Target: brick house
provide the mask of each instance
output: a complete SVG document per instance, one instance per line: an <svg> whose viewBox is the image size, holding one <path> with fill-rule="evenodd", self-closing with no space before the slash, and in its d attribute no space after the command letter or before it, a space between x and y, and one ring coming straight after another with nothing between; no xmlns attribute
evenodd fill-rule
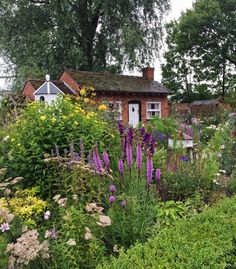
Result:
<svg viewBox="0 0 236 269"><path fill-rule="evenodd" d="M96 94L95 101L100 102L100 103L105 101L115 103L117 108L120 113L120 120L131 125L136 126L141 121L145 122L153 117L167 117L169 114L169 109L167 95L173 93L155 80L154 82L154 68L144 68L142 77L135 76L117 75L102 73L82 71L73 71L67 70L63 71L59 79L61 81L63 81L73 89L77 89L82 86L92 86L95 90Z"/></svg>
<svg viewBox="0 0 236 269"><path fill-rule="evenodd" d="M141 121L145 122L153 117L167 117L169 114L169 109L167 95L173 93L155 80L154 82L154 68L143 68L143 76L140 77L136 76L116 75L105 73L66 70L61 73L58 81L48 81L28 80L23 87L22 94L26 96L30 100L40 100L40 94L37 98L37 93L42 94L42 99L46 100L48 93L53 94L53 101L56 97L56 91L51 92L47 90L47 83L51 83L64 93L74 93L83 86L94 87L96 94L95 101L101 103L106 101L106 102L114 104L119 114L119 120L121 120L125 123L135 126Z"/></svg>

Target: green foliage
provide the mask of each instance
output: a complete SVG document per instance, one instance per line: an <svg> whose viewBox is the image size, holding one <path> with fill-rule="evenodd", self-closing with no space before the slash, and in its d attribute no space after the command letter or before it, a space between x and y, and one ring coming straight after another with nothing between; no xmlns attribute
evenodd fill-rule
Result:
<svg viewBox="0 0 236 269"><path fill-rule="evenodd" d="M155 214L155 207L158 201L158 196L155 190L154 184L153 183L149 192L147 189L146 170L143 164L140 176L138 173L137 168L133 165L131 174L128 168L126 170L123 182L119 175L116 176L114 182L118 190L115 192L116 200L109 209L108 214L111 218L112 224L109 228L109 233L106 235L109 239L108 245L127 248L134 244L136 241L143 242L147 240L148 236L150 236L151 229L150 229L155 222L156 215ZM125 209L121 205L122 200L126 202Z"/></svg>
<svg viewBox="0 0 236 269"><path fill-rule="evenodd" d="M7 127L3 134L3 140L0 144L1 149L4 154L1 158L1 165L8 168L10 176L24 176L23 184L28 187L34 185L36 181L40 181L44 176L46 172L43 160L44 154L50 154L56 144L62 153L66 147L67 149L73 140L76 150L78 150L81 138L85 147L85 157L97 141L100 148L108 148L112 149L116 140L116 132L111 129L105 122L101 120L97 114L90 111L83 110L79 104L73 103L68 98L62 99L62 98L52 105L46 106L38 103L34 104L30 104L22 114L18 121Z"/></svg>
<svg viewBox="0 0 236 269"><path fill-rule="evenodd" d="M225 96L227 92L234 91L235 78L234 67L236 62L233 44L236 42L236 36L234 30L236 24L235 7L235 0L229 0L225 1L219 0L199 0L194 3L192 8L183 13L179 20L170 23L167 28L168 35L167 40L168 50L165 54L166 64L162 66L163 76L163 83L177 93L172 98L184 102L190 102L197 99L210 99L215 95L220 95Z"/></svg>
<svg viewBox="0 0 236 269"><path fill-rule="evenodd" d="M233 258L232 251L234 248L233 239L235 236L236 228L234 224L236 217L236 198L230 199L226 199L215 208L209 209L203 213L188 220L178 222L175 226L167 229L163 229L158 235L144 244L137 244L126 252L122 250L118 259L113 258L111 262L106 263L97 267L97 269L113 269L124 268L122 269L135 268L139 269L148 268L179 268L183 269L196 268L205 268L220 269L227 268Z"/></svg>
<svg viewBox="0 0 236 269"><path fill-rule="evenodd" d="M150 119L149 124L148 130L151 129L149 130L156 131L154 130L164 133L165 135L169 135L174 134L177 132L177 126L174 120L170 117L166 118L156 118Z"/></svg>
<svg viewBox="0 0 236 269"><path fill-rule="evenodd" d="M11 0L3 0L0 4L0 42L1 54L16 67L17 74L29 77L41 77L48 73L56 77L64 68L85 70L119 72L124 65L129 68L145 65L151 62L158 51L162 34L163 16L169 9L169 0L161 0L121 1L98 0L90 1L61 1L57 0L51 1L47 0L43 1L30 1L24 0L16 2L13 9ZM34 23L30 23L33 19Z"/></svg>
<svg viewBox="0 0 236 269"><path fill-rule="evenodd" d="M95 173L95 168L92 166L82 161L75 161L71 162L70 158L64 157L58 156L60 157L51 157L44 160L46 164L47 170L47 176L40 183L41 194L47 194L46 196L50 198L59 193L64 196L70 198L74 195L76 195L81 204L85 204L91 201L95 201L100 202L103 196L103 190L107 183L106 177L101 178L101 176Z"/></svg>
<svg viewBox="0 0 236 269"><path fill-rule="evenodd" d="M214 179L219 168L216 156L207 150L206 150L191 164L190 160L184 161L177 159L176 163L171 170L163 171L162 176L160 183L160 190L159 190L162 200L168 200L166 199L177 200L182 200L192 196L195 193L200 191L204 192L212 189L212 184Z"/></svg>
<svg viewBox="0 0 236 269"><path fill-rule="evenodd" d="M181 219L184 219L189 218L195 215L199 212L203 210L205 207L202 196L198 193L197 194L192 197L193 198L188 198L185 202L179 201L174 201L172 200L158 203L156 209L157 207L157 215L158 229L155 225L153 229L153 234L157 234L162 228L167 226L171 227L171 226L175 225L175 222Z"/></svg>
<svg viewBox="0 0 236 269"><path fill-rule="evenodd" d="M69 268L74 269L81 268L95 268L96 265L104 259L105 249L102 241L103 233L106 228L98 226L93 218L85 213L83 209L72 205L65 208L61 207L56 217L54 213L52 222L55 229L58 233L58 237L56 240L50 239L51 259L49 263L45 264L43 268L54 269L61 268L65 269ZM86 226L90 228L93 237L89 240L85 240ZM76 244L74 245L68 244L68 241L72 239Z"/></svg>
<svg viewBox="0 0 236 269"><path fill-rule="evenodd" d="M7 240L1 235L0 236L0 268L7 268L8 255L5 252L7 244Z"/></svg>
<svg viewBox="0 0 236 269"><path fill-rule="evenodd" d="M234 169L231 175L230 180L228 184L228 189L230 193L235 194L236 192L236 169Z"/></svg>

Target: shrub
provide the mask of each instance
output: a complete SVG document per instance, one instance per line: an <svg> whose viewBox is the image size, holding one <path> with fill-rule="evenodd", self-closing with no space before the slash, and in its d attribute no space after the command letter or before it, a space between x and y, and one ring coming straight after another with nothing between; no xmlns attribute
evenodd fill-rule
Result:
<svg viewBox="0 0 236 269"><path fill-rule="evenodd" d="M188 220L179 222L173 227L168 229L164 229L155 237L151 239L145 244L136 244L133 248L129 249L126 253L122 250L118 259L113 258L111 262L106 263L97 267L97 269L116 269L120 268L124 269L133 268L139 269L148 268L179 268L183 269L196 268L202 268L221 269L226 268L231 262L234 248L233 241L236 231L235 223L236 219L236 198L225 200L216 207L209 209L203 213L196 216Z"/></svg>
<svg viewBox="0 0 236 269"><path fill-rule="evenodd" d="M0 145L1 150L4 154L0 160L0 165L8 168L10 176L24 176L24 185L27 187L35 185L36 181L42 180L45 176L46 171L43 161L43 155L50 152L56 144L62 152L73 141L77 150L80 144L81 138L83 141L86 155L97 141L100 148L109 148L113 154L117 154L113 149L116 139L116 134L108 124L100 119L97 113L91 110L91 108L83 109L81 105L67 98L61 98L51 105L45 105L37 103L33 103L28 106L16 123L9 126L2 135L3 139Z"/></svg>

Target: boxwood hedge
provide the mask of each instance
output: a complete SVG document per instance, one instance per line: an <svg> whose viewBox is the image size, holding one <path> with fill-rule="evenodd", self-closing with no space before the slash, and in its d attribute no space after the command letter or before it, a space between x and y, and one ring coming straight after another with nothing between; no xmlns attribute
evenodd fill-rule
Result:
<svg viewBox="0 0 236 269"><path fill-rule="evenodd" d="M211 208L189 220L179 222L173 227L164 229L155 237L143 244L138 243L126 252L122 250L118 258L114 258L110 261L97 267L97 269L124 269L128 268L143 269L148 269L152 268L159 269L199 269L210 268L208 269L232 268L236 268L235 257L235 244L234 236L236 236L236 197L230 199L226 199L215 208Z"/></svg>

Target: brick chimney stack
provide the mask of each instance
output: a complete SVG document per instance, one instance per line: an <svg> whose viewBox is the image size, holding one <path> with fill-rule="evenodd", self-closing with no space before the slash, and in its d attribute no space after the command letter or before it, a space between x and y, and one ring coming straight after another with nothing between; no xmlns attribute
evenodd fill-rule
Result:
<svg viewBox="0 0 236 269"><path fill-rule="evenodd" d="M154 80L154 70L156 69L149 67L144 68L142 69L143 75L143 77L149 80Z"/></svg>

